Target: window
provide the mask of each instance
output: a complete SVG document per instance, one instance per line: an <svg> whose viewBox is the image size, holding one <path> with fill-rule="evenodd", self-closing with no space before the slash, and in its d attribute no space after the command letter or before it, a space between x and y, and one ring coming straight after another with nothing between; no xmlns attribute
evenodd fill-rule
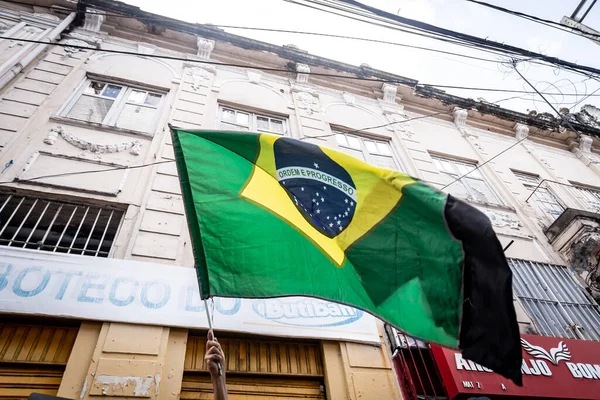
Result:
<svg viewBox="0 0 600 400"><path fill-rule="evenodd" d="M392 361L394 365L398 376L401 389L405 398L412 399L447 399L448 397L429 344L420 340L407 335L386 324L385 329L388 338L391 344L393 354Z"/></svg>
<svg viewBox="0 0 600 400"><path fill-rule="evenodd" d="M562 266L514 259L509 259L509 264L513 272L513 288L515 293L520 299L528 314L542 335L590 340L600 340L600 308L588 296L584 289L571 275L568 269Z"/></svg>
<svg viewBox="0 0 600 400"><path fill-rule="evenodd" d="M513 171L514 174L519 181L528 191L527 196L532 193L530 201L534 200L539 209L553 222L557 217L561 215L565 208L559 201L557 198L546 185L540 185L541 181L538 176L519 172Z"/></svg>
<svg viewBox="0 0 600 400"><path fill-rule="evenodd" d="M476 169L476 164L463 161L452 160L436 156L431 156L436 167L439 171L442 177L441 181L442 185L452 184L446 188L449 193L457 197L468 200L491 204L502 204L499 198L487 183L480 171ZM456 180L468 172L468 175L459 180Z"/></svg>
<svg viewBox="0 0 600 400"><path fill-rule="evenodd" d="M574 185L573 190L574 194L583 202L586 210L596 213L600 213L600 191L596 189L584 186Z"/></svg>
<svg viewBox="0 0 600 400"><path fill-rule="evenodd" d="M108 257L110 251L124 212L115 208L104 207L62 202L30 196L0 194L0 245L55 252L77 254L98 257Z"/></svg>
<svg viewBox="0 0 600 400"><path fill-rule="evenodd" d="M227 107L220 107L220 112L219 116L220 124L220 129L227 130L260 132L281 135L287 134L287 120L280 118L263 115L234 109Z"/></svg>
<svg viewBox="0 0 600 400"><path fill-rule="evenodd" d="M389 142L362 137L334 131L335 136L338 147L344 152L369 163L384 168L394 170L401 170L400 164L394 156L392 149Z"/></svg>
<svg viewBox="0 0 600 400"><path fill-rule="evenodd" d="M87 80L78 94L70 100L61 113L62 116L77 120L95 123L113 127L151 133L155 130L164 96L162 94L118 84L108 83L95 80Z"/></svg>

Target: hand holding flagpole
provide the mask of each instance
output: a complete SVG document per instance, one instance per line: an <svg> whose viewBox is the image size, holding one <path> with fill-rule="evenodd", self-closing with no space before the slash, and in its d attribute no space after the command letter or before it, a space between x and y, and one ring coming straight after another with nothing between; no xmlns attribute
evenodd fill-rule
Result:
<svg viewBox="0 0 600 400"><path fill-rule="evenodd" d="M204 299L204 303L208 322L209 328L209 340L216 341L216 337L215 337L213 328L212 323L211 316L208 309L208 304L207 299ZM217 366L218 370L218 375L222 377L222 367L220 363L221 362L215 362Z"/></svg>

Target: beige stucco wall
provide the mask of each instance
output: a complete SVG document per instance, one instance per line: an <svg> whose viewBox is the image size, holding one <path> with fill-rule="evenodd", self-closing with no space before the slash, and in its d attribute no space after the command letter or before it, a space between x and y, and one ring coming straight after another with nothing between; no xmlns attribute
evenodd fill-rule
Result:
<svg viewBox="0 0 600 400"><path fill-rule="evenodd" d="M81 170L111 165L133 166L173 160L174 156L167 124L204 129L217 128L218 104L276 115L287 119L290 137L336 148L331 127L361 129L423 115L414 111L405 111L405 101L384 102L379 91L368 97L349 83L346 91L337 90L257 71L238 68L205 66L182 61L158 60L140 55L109 55L99 52L66 50L59 47L50 47L0 91L0 166L14 159L14 164L3 173L3 182L21 176L30 177L59 170ZM147 261L171 265L194 267L175 164L167 163L143 168L96 174L93 179L82 175L10 185L15 188L38 191L66 197L122 204L127 211L112 251L111 257ZM87 322L82 325L59 392L61 396L84 399L102 395L175 399L179 396L187 336L186 330L113 323ZM600 174L581 153L558 145L554 147L527 140L480 168L486 179L502 200L502 206L474 204L494 218L495 228L503 244L515 240L506 254L510 257L557 263L565 262L547 243L537 210L524 202L528 194L510 170L516 170L567 183L574 182L600 187ZM441 183L430 153L481 163L517 142L510 131L500 134L474 127L455 123L450 109L448 114L370 130L369 135L390 142L405 171L435 186ZM96 127L59 117L59 111L87 75L166 92L158 127L152 134L144 135L122 130ZM386 347L336 342L322 342L328 399L379 399L400 398ZM108 145L137 140L142 144L139 156L125 151L108 154L99 154L77 148L59 136L54 144L45 144L44 139L58 125L72 136L91 143ZM138 52L138 41L122 39L102 33L76 29L75 33L88 40L100 39L102 48ZM112 386L104 394L105 382L124 383L127 377L150 379L143 393L133 385ZM517 302L518 320L526 330L531 321ZM158 47L154 53L182 57L186 54ZM218 42L214 57L225 57ZM43 155L31 161L37 152Z"/></svg>

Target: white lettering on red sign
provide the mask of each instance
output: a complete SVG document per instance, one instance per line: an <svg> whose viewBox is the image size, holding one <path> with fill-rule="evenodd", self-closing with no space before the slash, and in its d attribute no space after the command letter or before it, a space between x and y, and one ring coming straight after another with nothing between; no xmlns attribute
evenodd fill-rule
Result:
<svg viewBox="0 0 600 400"><path fill-rule="evenodd" d="M600 365L596 364L576 363L566 362L566 364L573 377L577 379L582 379L580 378L599 380L600 378Z"/></svg>
<svg viewBox="0 0 600 400"><path fill-rule="evenodd" d="M534 359L530 360L523 360L521 371L524 375L545 376L552 376L552 373L547 363L543 360L537 360ZM460 353L455 353L456 370L463 370L475 372L478 371L492 373L493 371L469 360L465 360Z"/></svg>

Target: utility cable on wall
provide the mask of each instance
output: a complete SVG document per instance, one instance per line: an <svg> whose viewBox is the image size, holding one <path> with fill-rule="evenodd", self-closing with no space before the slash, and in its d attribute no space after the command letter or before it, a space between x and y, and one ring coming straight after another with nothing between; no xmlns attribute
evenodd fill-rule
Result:
<svg viewBox="0 0 600 400"><path fill-rule="evenodd" d="M147 58L154 58L172 60L210 65L260 70L270 72L277 72L289 74L295 74L299 72L287 69L246 65L242 64L224 63L216 61L191 59L175 56L151 54L141 54L137 52L120 50L98 48L87 46L83 46L65 43L49 42L38 40L0 36L0 39L10 40L20 42L33 43L75 49L126 55L141 56ZM313 72L310 71L303 74L320 77L345 79L363 81L408 85L407 82L400 79L384 79ZM416 84L417 87L448 88L466 90L495 92L533 94L537 93L520 90L458 86L430 84ZM549 93L545 92L543 94L561 96L582 96L578 93ZM594 94L593 97L600 96L600 94Z"/></svg>

